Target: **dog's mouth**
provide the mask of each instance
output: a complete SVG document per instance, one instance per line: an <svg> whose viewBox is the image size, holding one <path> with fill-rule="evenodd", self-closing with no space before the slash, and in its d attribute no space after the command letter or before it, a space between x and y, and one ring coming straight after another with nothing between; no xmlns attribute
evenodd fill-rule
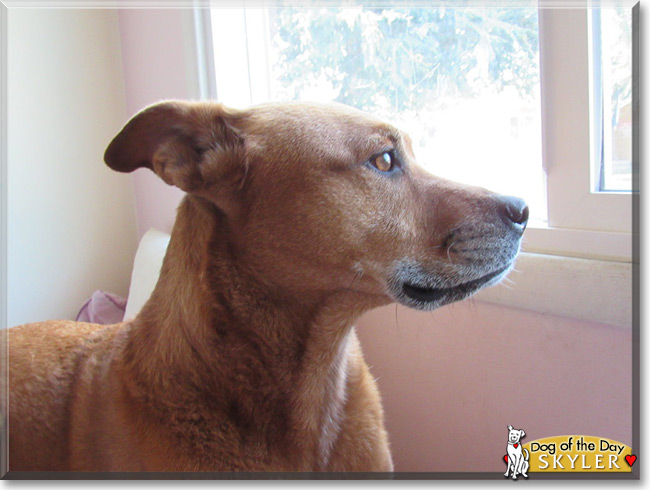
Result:
<svg viewBox="0 0 650 490"><path fill-rule="evenodd" d="M408 306L427 310L466 298L483 287L491 283L496 282L510 270L510 265L499 269L484 275L476 279L460 283L456 285L448 287L430 287L423 285L417 284L408 280L401 283L401 287L397 299Z"/></svg>
<svg viewBox="0 0 650 490"><path fill-rule="evenodd" d="M477 290L482 286L505 271L507 269L504 268L475 280L462 283L458 285L448 288L426 288L407 283L403 283L403 291L405 295L412 299L419 301L434 302L448 296L467 295Z"/></svg>

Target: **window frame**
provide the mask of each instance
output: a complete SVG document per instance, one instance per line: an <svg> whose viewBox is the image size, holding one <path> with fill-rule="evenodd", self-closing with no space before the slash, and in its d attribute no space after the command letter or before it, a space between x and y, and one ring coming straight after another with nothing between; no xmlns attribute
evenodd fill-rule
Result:
<svg viewBox="0 0 650 490"><path fill-rule="evenodd" d="M607 189L606 180L607 169L614 164L614 144L612 132L612 127L608 121L612 116L612 105L611 101L612 79L611 75L605 67L604 63L611 63L606 37L603 37L603 15L604 8L592 8L590 14L590 34L592 42L590 46L590 58L593 64L592 73L591 93L593 113L601 115L594 121L592 145L593 154L592 163L592 188L595 192L614 193L638 192L638 188L634 184L636 179L631 178L630 189L620 190L613 188ZM628 9L633 16L633 9ZM610 10L616 10L614 5ZM630 155L630 163L633 156ZM630 24L631 29L635 28ZM632 51L628 54L632 56Z"/></svg>
<svg viewBox="0 0 650 490"><path fill-rule="evenodd" d="M632 211L633 199L631 193L593 193L591 169L597 154L593 149L600 122L595 117L601 111L593 104L591 80L593 62L590 46L591 36L589 26L590 9L539 8L540 75L542 110L542 158L547 181L547 204L548 220L546 224L536 224L527 230L527 240L523 250L548 254L631 262L632 258Z"/></svg>
<svg viewBox="0 0 650 490"><path fill-rule="evenodd" d="M599 159L594 143L601 125L599 120L603 115L593 104L591 83L593 68L589 46L591 37L589 26L590 9L539 9L541 98L542 102L542 142L544 167L547 175L548 217L549 228L611 232L629 234L632 230L631 193L601 193L592 191L592 171L594 159Z"/></svg>

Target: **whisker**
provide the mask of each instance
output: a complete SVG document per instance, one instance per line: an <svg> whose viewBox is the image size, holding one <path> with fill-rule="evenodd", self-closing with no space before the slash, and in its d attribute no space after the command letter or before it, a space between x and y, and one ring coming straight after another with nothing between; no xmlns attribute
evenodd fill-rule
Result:
<svg viewBox="0 0 650 490"><path fill-rule="evenodd" d="M352 288L357 281L363 276L363 269L359 268L356 272L356 273L347 289L352 289Z"/></svg>
<svg viewBox="0 0 650 490"><path fill-rule="evenodd" d="M398 313L398 305L399 304L395 303L395 328L396 336L399 343L402 339L401 328L399 324Z"/></svg>
<svg viewBox="0 0 650 490"><path fill-rule="evenodd" d="M478 307L476 301L474 297L470 297L463 301L466 303L466 307L470 309L472 310L470 311L476 311ZM453 305L454 308L456 305L456 303L455 303L451 305Z"/></svg>
<svg viewBox="0 0 650 490"><path fill-rule="evenodd" d="M453 264L453 262L450 255L450 251L453 246L456 242L457 241L454 241L448 246L446 251L447 253L448 260Z"/></svg>
<svg viewBox="0 0 650 490"><path fill-rule="evenodd" d="M395 304L395 324L398 331L399 331L400 326L399 328L398 311L398 306L396 302Z"/></svg>

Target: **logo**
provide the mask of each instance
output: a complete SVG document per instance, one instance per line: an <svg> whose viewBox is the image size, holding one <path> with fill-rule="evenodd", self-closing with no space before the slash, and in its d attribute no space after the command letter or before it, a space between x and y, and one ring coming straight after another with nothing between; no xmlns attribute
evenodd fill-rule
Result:
<svg viewBox="0 0 650 490"><path fill-rule="evenodd" d="M524 430L514 429L510 424L508 427L508 432L507 453L504 457L507 467L506 471L504 475L507 479L511 474L512 479L516 480L518 474L528 479L527 473L529 468L529 453L527 449L523 447L520 441L526 435Z"/></svg>
<svg viewBox="0 0 650 490"><path fill-rule="evenodd" d="M577 473L592 472L612 473L617 472L631 472L633 466L638 459L629 446L607 438L581 435L571 435L547 437L522 444L520 440L526 436L525 431L508 426L508 438L506 450L507 454L503 457L507 467L504 476L516 480L518 475L528 478L528 473L549 472L573 472Z"/></svg>

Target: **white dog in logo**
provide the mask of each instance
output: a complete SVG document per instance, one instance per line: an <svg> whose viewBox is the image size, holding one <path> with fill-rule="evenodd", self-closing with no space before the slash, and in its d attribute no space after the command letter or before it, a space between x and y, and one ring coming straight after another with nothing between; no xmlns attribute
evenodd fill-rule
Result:
<svg viewBox="0 0 650 490"><path fill-rule="evenodd" d="M513 426L508 426L509 433L507 447L507 469L504 475L505 477L509 476L511 469L512 471L512 479L517 480L517 474L520 474L526 478L528 478L527 472L529 467L529 452L521 446L520 440L525 436L524 430L513 429Z"/></svg>

